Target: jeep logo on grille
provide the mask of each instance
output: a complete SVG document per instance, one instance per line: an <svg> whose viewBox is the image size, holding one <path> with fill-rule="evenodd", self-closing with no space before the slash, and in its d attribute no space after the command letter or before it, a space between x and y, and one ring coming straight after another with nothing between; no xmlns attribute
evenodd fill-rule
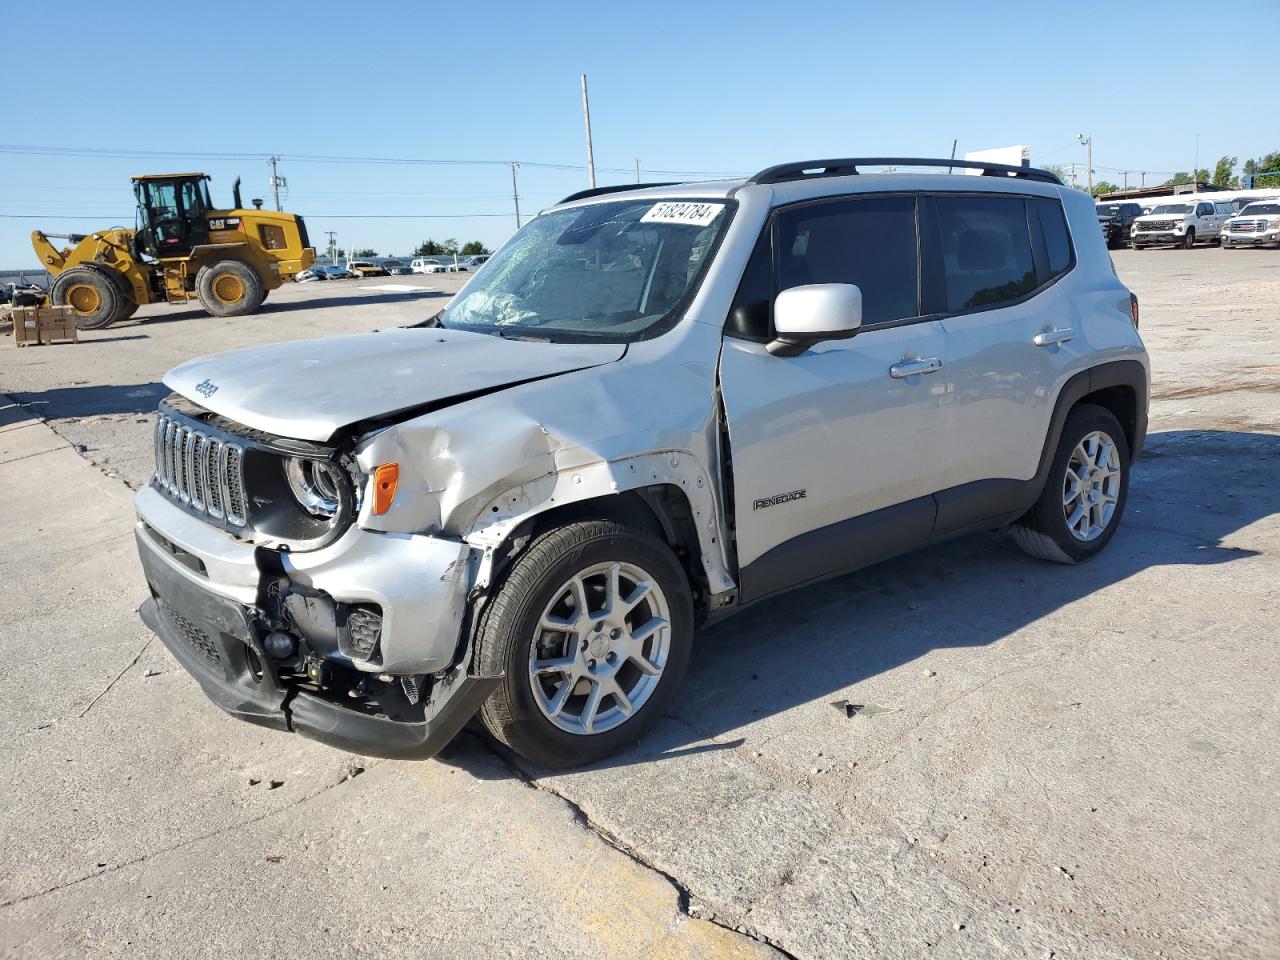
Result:
<svg viewBox="0 0 1280 960"><path fill-rule="evenodd" d="M196 385L195 390L206 398L210 397L218 390L218 386L208 379L207 379Z"/></svg>

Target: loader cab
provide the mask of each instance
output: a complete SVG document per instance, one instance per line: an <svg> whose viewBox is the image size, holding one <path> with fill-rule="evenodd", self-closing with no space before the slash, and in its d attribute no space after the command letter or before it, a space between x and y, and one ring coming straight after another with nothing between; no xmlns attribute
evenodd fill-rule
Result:
<svg viewBox="0 0 1280 960"><path fill-rule="evenodd" d="M189 255L193 247L209 242L209 226L208 213L212 208L209 195L207 174L147 175L133 178L138 214L137 244L139 252L153 258L178 257Z"/></svg>

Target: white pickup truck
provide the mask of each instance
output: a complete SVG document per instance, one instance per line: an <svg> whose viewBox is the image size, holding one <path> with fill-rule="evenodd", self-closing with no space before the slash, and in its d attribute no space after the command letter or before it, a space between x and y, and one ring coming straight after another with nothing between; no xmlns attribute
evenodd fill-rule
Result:
<svg viewBox="0 0 1280 960"><path fill-rule="evenodd" d="M1193 199L1186 201L1165 203L1155 206L1150 213L1136 219L1131 229L1131 242L1135 250L1149 246L1166 245L1189 249L1198 242L1220 243L1221 225L1235 213L1230 202Z"/></svg>

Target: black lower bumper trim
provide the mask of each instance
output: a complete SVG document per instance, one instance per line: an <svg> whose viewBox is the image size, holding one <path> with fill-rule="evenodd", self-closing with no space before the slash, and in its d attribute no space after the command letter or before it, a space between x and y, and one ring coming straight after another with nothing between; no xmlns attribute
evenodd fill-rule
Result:
<svg viewBox="0 0 1280 960"><path fill-rule="evenodd" d="M291 731L344 750L369 756L405 759L426 759L438 753L475 713L502 678L459 675L434 686L421 721L393 720L356 711L285 683L278 677L244 606L195 584L153 553L151 546L139 541L140 557L152 594L139 608L140 617L216 705L234 717L268 728Z"/></svg>

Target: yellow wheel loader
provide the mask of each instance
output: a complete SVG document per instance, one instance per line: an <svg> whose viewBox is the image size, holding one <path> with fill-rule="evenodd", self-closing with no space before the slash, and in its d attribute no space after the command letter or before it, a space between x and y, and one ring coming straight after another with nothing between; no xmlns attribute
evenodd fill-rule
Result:
<svg viewBox="0 0 1280 960"><path fill-rule="evenodd" d="M53 305L71 305L80 329L102 328L132 315L139 306L158 302L181 303L196 297L209 314L225 318L256 312L269 291L316 262L303 219L296 214L243 208L237 179L233 187L234 209L215 210L210 200L207 174L188 173L135 176L132 181L138 210L136 229L116 227L90 234L50 235L38 230L32 233L33 249L53 278L50 294ZM72 245L58 250L49 240L66 240Z"/></svg>

